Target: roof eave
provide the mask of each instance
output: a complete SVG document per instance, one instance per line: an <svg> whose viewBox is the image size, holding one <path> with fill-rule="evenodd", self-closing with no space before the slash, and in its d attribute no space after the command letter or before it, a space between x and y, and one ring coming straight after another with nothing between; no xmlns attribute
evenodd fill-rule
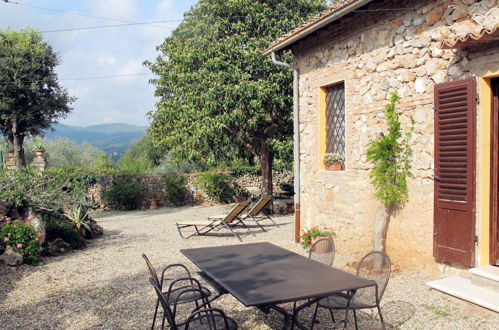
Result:
<svg viewBox="0 0 499 330"><path fill-rule="evenodd" d="M439 46L442 49L459 49L485 43L495 42L499 42L499 24L496 24L493 28L487 29L483 29L480 31L475 33L471 32L461 37L459 37L442 41Z"/></svg>
<svg viewBox="0 0 499 330"><path fill-rule="evenodd" d="M323 18L296 34L286 39L281 42L266 49L263 53L264 55L268 55L273 52L277 52L288 47L307 36L325 26L357 9L374 0L359 0L339 8L338 10Z"/></svg>

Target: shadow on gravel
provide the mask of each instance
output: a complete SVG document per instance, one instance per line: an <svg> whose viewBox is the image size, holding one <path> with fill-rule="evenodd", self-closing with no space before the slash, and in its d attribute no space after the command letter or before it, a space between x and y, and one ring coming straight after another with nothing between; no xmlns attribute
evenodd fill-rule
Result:
<svg viewBox="0 0 499 330"><path fill-rule="evenodd" d="M102 280L101 285L93 286L86 286L81 282L81 287L70 290L53 290L38 302L14 307L0 306L0 323L4 329L23 328L86 329L131 329L146 328L150 326L156 299L151 286L148 282L149 274L144 263L144 271L137 273ZM237 302L227 304L225 300L212 302L212 306L220 308L237 321L240 329L261 329L263 325L271 329L280 329L283 324L283 318L281 314L272 311L267 315L255 308L246 308ZM391 301L384 304L382 310L388 329L397 329L414 315L415 307L410 303L403 301ZM20 280L25 272L31 272L36 269L28 265L19 268L7 269L0 267L0 275L2 279L2 288L0 294L0 302L14 286L16 281ZM343 323L338 321L344 318L343 312L335 312L337 323L332 323L328 310L320 309L318 315L318 323L314 325L314 329L326 329L343 328ZM377 313L368 311L358 311L359 329L382 329ZM300 321L308 327L312 318L313 308L307 308L300 315ZM353 317L351 313L347 329L354 329ZM179 316L179 320L185 319L189 312L181 310ZM280 305L290 312L293 304ZM208 285L202 280L202 285Z"/></svg>
<svg viewBox="0 0 499 330"><path fill-rule="evenodd" d="M382 305L382 310L383 316L387 329L399 329L401 325L413 317L415 313L415 306L408 302L404 301L392 301ZM343 329L344 311L335 311L334 314L336 323L333 323L329 313L326 309L319 308L317 318L318 322L314 325L314 329L335 329L333 328ZM376 310L370 310L357 310L357 316L359 329L382 329L382 325ZM309 328L313 313L313 308L306 308L299 316L300 321ZM347 329L355 329L355 326L352 311L349 311L349 319ZM291 307L286 308L289 312Z"/></svg>
<svg viewBox="0 0 499 330"><path fill-rule="evenodd" d="M36 268L34 266L24 265L17 267L11 267L0 263L0 305L7 296L15 287L17 282L21 280L26 272L29 272Z"/></svg>
<svg viewBox="0 0 499 330"><path fill-rule="evenodd" d="M74 290L54 291L48 294L46 298L34 304L27 304L8 309L3 306L0 313L0 323L4 329L22 328L85 329L108 328L144 328L144 324L150 322L150 311L154 308L154 303L148 294L153 292L147 282L148 273L144 272L135 275L115 277L108 282L104 281L102 286L82 287Z"/></svg>

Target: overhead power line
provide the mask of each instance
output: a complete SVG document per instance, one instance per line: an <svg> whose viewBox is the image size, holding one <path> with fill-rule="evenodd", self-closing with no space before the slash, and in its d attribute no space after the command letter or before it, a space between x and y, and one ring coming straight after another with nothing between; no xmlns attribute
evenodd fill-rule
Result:
<svg viewBox="0 0 499 330"><path fill-rule="evenodd" d="M179 22L179 20L165 20L164 21L160 21L138 22L134 23L114 24L110 25L92 26L87 27L71 28L59 29L49 30L45 30L39 31L42 33L65 32L70 31L84 30L99 29L103 28L120 27L128 26L141 25L148 25L151 23L166 23ZM163 27L161 28L165 28L167 27Z"/></svg>
<svg viewBox="0 0 499 330"><path fill-rule="evenodd" d="M98 25L98 26L81 27L57 29L40 31L44 33L65 32L83 30L87 30L107 28L131 26L138 25L143 25L165 29L169 27L155 25L153 24L162 23L179 23L184 21L186 19L167 20L136 22L120 19L98 16L52 8L43 7L30 5L9 0L1 0L6 3L20 5L33 8L58 12L66 14L82 16L86 17L102 19L112 21L121 22L125 24ZM402 11L409 10L413 11L423 8L419 7L417 8L390 8L368 9L359 9L351 11L353 12L367 12L390 11ZM273 14L269 15L261 15L265 17L273 17L288 16L288 14ZM247 17L244 15L237 15L233 16L223 16L226 18L242 18Z"/></svg>
<svg viewBox="0 0 499 330"><path fill-rule="evenodd" d="M119 74L115 75L95 76L74 78L72 78L58 79L61 81L73 81L90 80L101 79L116 78L125 77L142 76L146 76L154 74L152 73L140 73L136 74ZM18 83L14 81L0 81L0 85L4 85L16 83ZM37 80L22 80L19 82L26 83L34 83L39 81Z"/></svg>
<svg viewBox="0 0 499 330"><path fill-rule="evenodd" d="M70 11L52 8L31 5L14 1L8 0L1 0L5 3L19 5L32 8L44 10L57 12L65 14L99 19L118 22L127 23L131 25L147 25L153 27L164 29L169 28L163 26L153 25L153 23L158 23L179 22L183 21L182 19L165 21L151 22L136 22L122 19L106 17L86 14L80 12ZM76 29L86 29L101 28L119 26L126 26L127 24L122 25L110 25L98 27L80 28ZM62 29L61 31L70 31L73 29ZM59 32L59 30L49 31L47 32Z"/></svg>

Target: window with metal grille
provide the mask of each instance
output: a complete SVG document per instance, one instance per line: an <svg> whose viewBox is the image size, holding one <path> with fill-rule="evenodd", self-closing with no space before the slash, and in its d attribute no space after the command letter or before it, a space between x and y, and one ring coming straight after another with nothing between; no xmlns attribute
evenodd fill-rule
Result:
<svg viewBox="0 0 499 330"><path fill-rule="evenodd" d="M326 88L326 153L335 153L341 155L343 160L342 162L344 167L345 155L345 92L344 83L340 83L327 87Z"/></svg>

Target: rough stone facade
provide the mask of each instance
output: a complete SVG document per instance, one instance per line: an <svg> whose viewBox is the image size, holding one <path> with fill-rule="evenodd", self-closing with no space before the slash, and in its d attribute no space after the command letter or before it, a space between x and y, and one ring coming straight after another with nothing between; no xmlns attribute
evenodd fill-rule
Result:
<svg viewBox="0 0 499 330"><path fill-rule="evenodd" d="M486 72L499 71L499 45L473 47L468 50L442 50L438 44L443 40L494 27L499 21L499 8L496 0L425 1L374 1L371 5L383 8L415 8L411 10L353 12L339 22L304 39L293 46L296 64L300 71L300 97L301 223L301 229L316 224L324 224L335 229L338 250L351 253L358 257L372 249L374 219L380 203L373 198L373 191L369 178L370 167L365 158L366 147L385 127L384 109L391 91L397 91L402 101L397 107L402 113L401 122L409 125L411 115L415 121L415 129L411 142L414 154L413 165L414 178L409 183L409 203L391 219L386 247L394 262L402 267L435 270L439 269L432 255L433 241L433 218L434 96L433 92L435 84L472 76L482 77ZM345 170L335 172L320 170L319 139L319 93L320 87L343 81L345 85L345 115L346 137ZM481 184L477 181L477 197Z"/></svg>

